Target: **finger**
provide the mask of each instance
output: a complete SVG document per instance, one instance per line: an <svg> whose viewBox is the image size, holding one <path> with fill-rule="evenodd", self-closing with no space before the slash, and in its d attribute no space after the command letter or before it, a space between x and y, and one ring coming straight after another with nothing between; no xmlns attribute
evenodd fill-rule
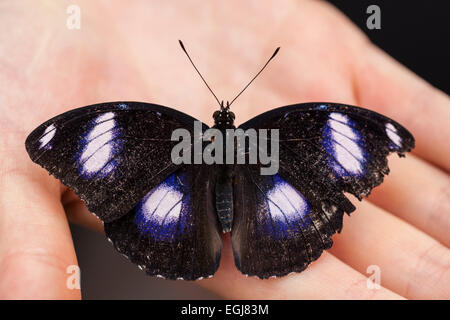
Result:
<svg viewBox="0 0 450 320"><path fill-rule="evenodd" d="M407 298L418 299L448 299L450 295L450 253L448 249L421 231L367 201L363 201L360 205L357 213L345 218L343 232L334 238L336 243L331 250L334 255L358 271L363 272L367 270L368 266L378 266L381 271L381 285Z"/></svg>
<svg viewBox="0 0 450 320"><path fill-rule="evenodd" d="M2 155L2 166L0 170L0 231L0 296L4 299L80 299L80 291L67 285L69 275L67 271L68 266L78 265L67 220L59 200L59 184L44 171L22 157L23 161L15 156L24 151L16 153L10 153L8 158Z"/></svg>
<svg viewBox="0 0 450 320"><path fill-rule="evenodd" d="M314 262L304 271L300 273L295 273L280 278L263 280L253 277L246 277L235 268L229 236L223 238L224 246L220 268L213 278L199 281L198 284L228 299L402 299L402 297L382 287L378 290L370 289L367 285L367 278L361 274L340 261L325 251L320 258Z"/></svg>
<svg viewBox="0 0 450 320"><path fill-rule="evenodd" d="M379 49L371 45L358 52L359 59L355 59L355 88L359 103L363 106L369 106L399 122L411 131L416 139L416 147L414 152L422 158L439 166L450 172L450 149L448 145L450 138L450 128L448 124L450 117L450 99L446 94L436 89L404 67Z"/></svg>
<svg viewBox="0 0 450 320"><path fill-rule="evenodd" d="M450 177L442 171L428 164L421 159L413 156L409 156L405 159L400 159L397 157L390 158L389 165L391 169L391 173L385 178L385 182L379 187L374 189L373 193L369 196L368 200L380 207L406 221L433 237L448 247L450 246Z"/></svg>
<svg viewBox="0 0 450 320"><path fill-rule="evenodd" d="M104 234L104 229L103 222L93 214L89 211L84 202L71 190L66 188L66 191L63 193L61 201L67 216L70 222L86 227Z"/></svg>

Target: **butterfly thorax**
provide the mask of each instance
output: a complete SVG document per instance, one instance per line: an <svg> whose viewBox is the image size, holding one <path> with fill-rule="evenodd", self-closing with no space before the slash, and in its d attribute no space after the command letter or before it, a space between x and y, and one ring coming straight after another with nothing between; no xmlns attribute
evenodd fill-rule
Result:
<svg viewBox="0 0 450 320"><path fill-rule="evenodd" d="M212 127L222 130L233 128L234 128L234 121L235 117L234 113L229 110L229 108L222 108L219 110L215 111L213 115L214 121L214 126Z"/></svg>

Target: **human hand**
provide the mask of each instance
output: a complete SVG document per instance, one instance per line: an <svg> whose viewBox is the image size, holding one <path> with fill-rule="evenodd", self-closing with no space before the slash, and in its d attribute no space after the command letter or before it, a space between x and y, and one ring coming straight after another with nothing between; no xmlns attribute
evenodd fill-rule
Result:
<svg viewBox="0 0 450 320"><path fill-rule="evenodd" d="M239 91L278 45L283 47L276 59L233 106L238 124L273 107L308 101L330 101L367 107L393 118L411 131L416 139L416 149L404 159L390 158L391 173L369 198L360 203L352 199L357 208L350 218L346 216L342 233L333 237L336 244L303 272L276 279L262 280L245 277L235 268L228 235L224 237L221 265L214 278L196 282L226 298L271 299L351 299L450 298L450 234L450 166L449 131L450 103L448 96L430 86L375 47L341 14L326 3L309 1L285 1L272 8L261 6L259 2L236 2L224 4L200 2L172 4L140 1L110 5L102 2L78 1L82 14L80 31L66 29L66 8L71 3L22 1L5 4L0 14L0 89L0 298L80 298L79 290L68 290L66 267L77 263L67 219L103 232L103 226L74 194L28 158L24 145L26 136L40 123L69 109L104 101L127 100L152 102L174 107L210 124L216 105L179 48L177 40L182 39L202 72L219 97L229 98ZM372 264L381 269L381 289L373 290L366 288L366 270Z"/></svg>

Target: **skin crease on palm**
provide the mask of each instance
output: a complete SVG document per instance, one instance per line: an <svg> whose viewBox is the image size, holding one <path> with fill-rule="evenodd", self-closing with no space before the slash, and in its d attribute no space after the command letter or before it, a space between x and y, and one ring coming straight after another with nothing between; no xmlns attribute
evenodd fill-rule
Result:
<svg viewBox="0 0 450 320"><path fill-rule="evenodd" d="M431 86L377 48L341 13L329 4L318 1L279 1L275 6L259 1L180 1L175 5L160 1L76 1L81 9L81 30L68 30L66 25L68 1L7 1L0 2L0 298L80 298L81 291L66 289L66 267L77 263L67 219L103 232L103 226L74 194L29 159L24 146L25 137L42 122L67 110L99 102L125 100L153 102L175 108L210 124L217 106L179 47L177 39L182 39L197 65L220 99L231 99L256 72L278 45L282 50L259 78L232 106L238 124L271 108L300 102L317 101L337 102L367 107L393 118L411 131L416 139L416 149L403 160L394 155L389 158L391 173L382 185L374 190L368 199L361 202L351 198L358 210L345 219L342 233L334 236L335 245L303 272L277 279L263 280L243 276L234 266L228 235L224 236L224 244L220 268L213 278L195 282L225 298L272 299L450 299L450 161L449 97ZM377 265L381 271L381 289L373 290L366 288L367 267Z"/></svg>

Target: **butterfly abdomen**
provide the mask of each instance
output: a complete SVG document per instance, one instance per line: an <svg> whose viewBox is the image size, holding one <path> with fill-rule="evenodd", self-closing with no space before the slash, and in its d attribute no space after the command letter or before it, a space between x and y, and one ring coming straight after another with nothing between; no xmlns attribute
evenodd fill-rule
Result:
<svg viewBox="0 0 450 320"><path fill-rule="evenodd" d="M216 211L224 233L231 231L231 227L233 218L233 190L231 174L233 169L231 165L219 165L217 168L215 191L216 199L215 200L216 207Z"/></svg>

